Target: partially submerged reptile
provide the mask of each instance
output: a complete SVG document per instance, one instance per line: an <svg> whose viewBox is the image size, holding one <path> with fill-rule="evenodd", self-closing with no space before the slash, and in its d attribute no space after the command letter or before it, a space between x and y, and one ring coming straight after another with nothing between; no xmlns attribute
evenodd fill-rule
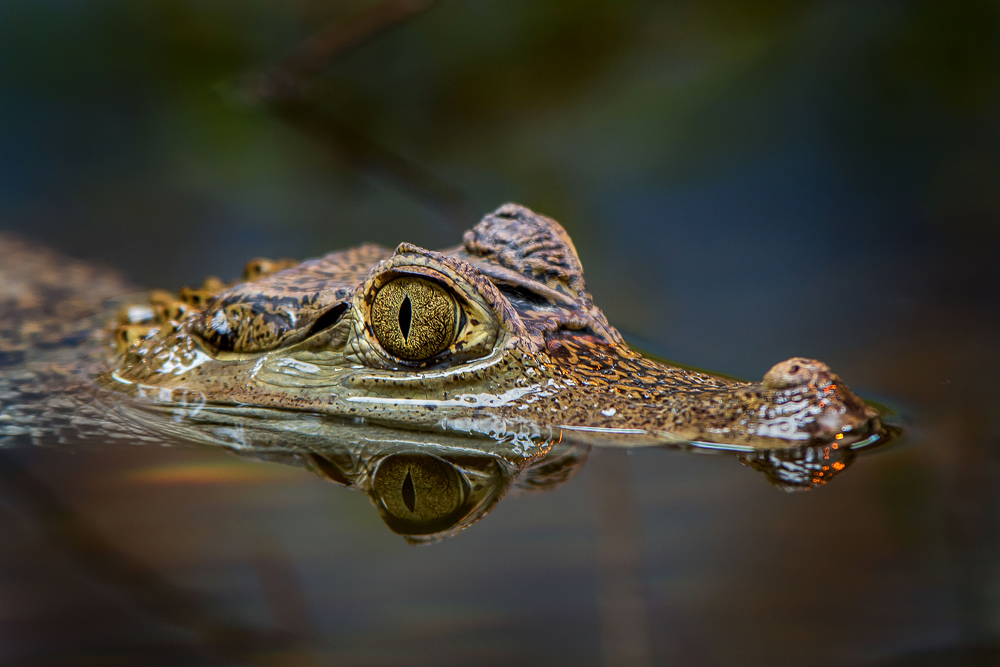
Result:
<svg viewBox="0 0 1000 667"><path fill-rule="evenodd" d="M209 404L294 410L375 422L410 430L441 431L534 443L570 438L590 443L640 445L692 440L767 448L862 439L879 428L879 417L822 362L797 357L776 365L758 383L743 383L659 363L633 352L590 299L575 249L561 225L520 206L506 204L465 234L462 246L437 253L403 242L394 251L370 244L297 264L257 260L249 265L245 281L228 288L214 279L201 290L183 290L178 299L157 293L148 307L129 309L117 331L123 354L102 382L127 394L168 397L185 393Z"/></svg>
<svg viewBox="0 0 1000 667"><path fill-rule="evenodd" d="M0 245L6 268L0 343L0 409L0 441L128 438L141 440L174 439L215 443L245 452L294 452L298 464L375 493L378 465L355 465L356 480L326 458L307 455L319 451L372 452L390 441L392 452L424 455L452 466L445 452L473 452L503 461L510 471L524 471L577 445L712 444L747 452L742 460L784 484L806 486L826 480L850 461L850 447L878 439L883 430L878 412L859 398L822 362L797 357L777 364L757 383L740 382L655 361L632 350L592 302L574 246L559 223L509 203L483 218L456 247L436 253L404 242L393 250L370 244L299 263L291 260L252 260L241 282L229 285L211 277L200 289L183 289L176 295L159 291L129 301L117 313L80 321L89 304L128 290L110 274L69 262L40 276L15 263L37 255ZM395 492L417 489L408 471Z"/></svg>

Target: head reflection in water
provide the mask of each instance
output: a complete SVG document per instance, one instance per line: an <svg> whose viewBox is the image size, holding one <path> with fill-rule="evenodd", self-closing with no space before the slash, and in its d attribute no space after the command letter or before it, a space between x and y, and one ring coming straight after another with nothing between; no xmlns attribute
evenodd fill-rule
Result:
<svg viewBox="0 0 1000 667"><path fill-rule="evenodd" d="M296 456L294 462L304 465L328 480L363 491L372 501L386 526L412 543L429 543L452 536L484 517L511 491L520 493L551 488L572 478L585 462L590 447L583 445L557 445L538 457L526 459L520 456L504 456L504 452L447 451L440 446L434 454L417 451L396 450L390 446L387 451L367 450L360 456L333 449Z"/></svg>
<svg viewBox="0 0 1000 667"><path fill-rule="evenodd" d="M369 497L387 527L414 544L432 543L453 536L482 519L506 496L552 489L570 480L582 469L591 448L584 444L561 443L533 456L525 457L509 448L496 445L480 452L468 445L458 449L452 442L422 443L426 450L415 449L412 442L380 440L352 446L325 445L305 453L236 451L240 455L303 466L332 482L362 491ZM859 453L848 446L826 445L777 450L727 451L712 450L723 455L734 456L746 466L763 474L769 483L783 491L804 491L826 484L850 465Z"/></svg>

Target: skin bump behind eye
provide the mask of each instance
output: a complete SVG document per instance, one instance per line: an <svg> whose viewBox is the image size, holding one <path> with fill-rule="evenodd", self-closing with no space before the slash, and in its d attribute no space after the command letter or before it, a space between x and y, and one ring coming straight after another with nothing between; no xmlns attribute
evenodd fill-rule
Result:
<svg viewBox="0 0 1000 667"><path fill-rule="evenodd" d="M418 361L430 358L448 348L455 340L458 306L454 297L444 288L428 280L419 277L403 276L385 284L377 293L371 307L371 323L373 332L381 345L392 355L408 361Z"/></svg>

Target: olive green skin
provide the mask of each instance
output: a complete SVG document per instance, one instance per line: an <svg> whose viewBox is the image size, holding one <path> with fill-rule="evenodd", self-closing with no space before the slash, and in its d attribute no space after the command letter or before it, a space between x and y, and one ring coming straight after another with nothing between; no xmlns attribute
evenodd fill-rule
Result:
<svg viewBox="0 0 1000 667"><path fill-rule="evenodd" d="M257 259L247 271L250 279L232 286L208 285L183 313L152 308L146 321L121 319L116 335L121 353L99 380L102 387L168 409L197 404L199 411L236 407L295 412L374 423L403 430L479 437L506 443L528 456L558 442L632 446L697 441L759 450L818 445L850 446L882 429L878 412L864 403L822 362L794 357L773 367L761 382L745 383L657 362L633 351L592 302L575 249L563 228L557 222L510 203L490 214L464 236L462 246L435 253L404 242L395 251L368 245L297 264L284 260L273 274L259 269L265 262ZM372 329L372 304L381 287L402 275L430 279L455 295L466 313L465 338L427 361L393 357ZM135 327L142 330L137 339L127 336Z"/></svg>

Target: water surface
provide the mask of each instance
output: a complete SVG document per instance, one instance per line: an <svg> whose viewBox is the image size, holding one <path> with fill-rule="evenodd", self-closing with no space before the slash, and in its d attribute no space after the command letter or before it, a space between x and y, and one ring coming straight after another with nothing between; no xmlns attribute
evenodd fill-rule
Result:
<svg viewBox="0 0 1000 667"><path fill-rule="evenodd" d="M11 664L407 664L984 665L1000 662L1000 543L998 537L1000 276L998 272L1000 44L995 3L528 2L445 2L349 53L316 78L308 98L329 122L328 143L267 110L234 100L231 82L274 63L327 21L345 20L364 5L83 1L65 7L15 0L0 7L0 204L2 225L79 258L115 267L138 285L176 289L211 274L232 278L252 255L307 257L366 241L448 247L480 215L511 199L559 219L575 240L594 299L614 324L670 359L757 379L775 362L797 354L825 360L859 393L903 406L908 425L904 440L862 457L828 484L804 493L783 493L731 456L659 449L594 450L575 477L547 492L511 496L475 526L446 541L415 547L387 529L369 499L299 467L252 461L212 448L121 444L5 450L0 478L0 658Z"/></svg>

